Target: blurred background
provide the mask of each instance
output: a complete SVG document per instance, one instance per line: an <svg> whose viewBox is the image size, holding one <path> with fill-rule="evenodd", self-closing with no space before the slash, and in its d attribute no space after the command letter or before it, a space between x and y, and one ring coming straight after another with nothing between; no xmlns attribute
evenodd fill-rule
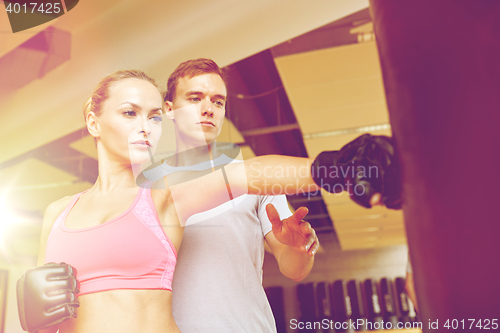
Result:
<svg viewBox="0 0 500 333"><path fill-rule="evenodd" d="M219 140L239 144L246 159L255 155L276 154L314 157L323 150L336 150L363 133L391 135L379 60L367 0L263 1L197 0L183 1L83 0L68 13L45 24L13 34L6 13L0 5L0 263L0 284L4 332L22 332L18 319L15 290L16 282L27 269L36 265L41 224L45 208L54 201L90 188L97 176L97 162L94 142L85 129L82 112L83 104L101 77L120 69L140 68L163 84L179 62L200 57L211 58L227 69L229 97L225 125ZM309 207L307 219L318 232L322 246L310 275L299 284L282 276L272 255L267 255L264 264L264 285L267 289L280 332L286 332L290 319L304 317L307 303L315 317L342 316L334 306L334 289L344 285L336 280L380 281L378 291L383 295L387 281L406 274L407 248L402 212L378 207L369 210L352 203L348 196L324 193L313 196L289 196L291 208ZM396 283L388 289L394 306L399 307Z"/></svg>

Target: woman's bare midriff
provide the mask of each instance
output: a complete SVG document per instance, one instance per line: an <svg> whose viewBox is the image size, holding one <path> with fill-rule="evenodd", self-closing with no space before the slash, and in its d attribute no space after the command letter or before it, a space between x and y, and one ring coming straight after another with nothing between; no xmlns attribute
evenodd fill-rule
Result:
<svg viewBox="0 0 500 333"><path fill-rule="evenodd" d="M77 310L78 318L65 321L59 325L59 333L152 333L161 333L180 332L175 323L172 314L172 292L167 290L128 290L115 290L99 292L91 294L83 295L79 296L80 306Z"/></svg>

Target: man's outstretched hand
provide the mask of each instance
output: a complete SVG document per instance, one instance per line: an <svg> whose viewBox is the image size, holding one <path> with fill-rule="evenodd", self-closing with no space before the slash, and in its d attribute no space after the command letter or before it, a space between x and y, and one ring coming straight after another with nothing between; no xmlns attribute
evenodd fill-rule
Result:
<svg viewBox="0 0 500 333"><path fill-rule="evenodd" d="M319 247L319 241L314 230L308 222L302 220L307 214L309 210L305 207L301 207L295 211L293 215L288 218L281 220L276 208L271 204L266 205L266 211L269 219L272 224L272 230L275 237L280 243L295 248L300 251L305 252L311 257L315 254Z"/></svg>

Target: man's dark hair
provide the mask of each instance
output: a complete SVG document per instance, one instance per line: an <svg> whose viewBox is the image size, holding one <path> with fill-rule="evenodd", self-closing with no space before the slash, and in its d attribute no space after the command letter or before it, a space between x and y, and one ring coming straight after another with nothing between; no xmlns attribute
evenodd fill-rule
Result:
<svg viewBox="0 0 500 333"><path fill-rule="evenodd" d="M220 76L226 85L225 78L225 73L213 60L204 58L199 58L197 59L189 60L182 63L178 66L170 76L167 83L167 91L164 97L164 101L173 101L175 97L176 89L179 79L185 77L191 78L199 75L206 74L216 74Z"/></svg>

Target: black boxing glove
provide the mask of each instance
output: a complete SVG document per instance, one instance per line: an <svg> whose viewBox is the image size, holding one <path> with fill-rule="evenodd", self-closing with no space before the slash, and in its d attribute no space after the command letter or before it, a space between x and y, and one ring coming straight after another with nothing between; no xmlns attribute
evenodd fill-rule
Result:
<svg viewBox="0 0 500 333"><path fill-rule="evenodd" d="M79 283L76 277L77 273L76 269L69 265L64 263L48 263L48 264L28 270L17 283L17 294L18 308L21 325L23 330L30 332L34 332L57 324L69 318L76 318L76 307L80 307L76 296L79 292Z"/></svg>
<svg viewBox="0 0 500 333"><path fill-rule="evenodd" d="M339 193L344 190L348 191L352 200L364 207L371 208L370 199L376 193L380 193L385 206L392 209L400 209L402 204L401 191L400 168L393 139L386 136L376 136L365 134L347 144L339 151L325 151L318 155L311 168L311 174L317 185L332 193Z"/></svg>

